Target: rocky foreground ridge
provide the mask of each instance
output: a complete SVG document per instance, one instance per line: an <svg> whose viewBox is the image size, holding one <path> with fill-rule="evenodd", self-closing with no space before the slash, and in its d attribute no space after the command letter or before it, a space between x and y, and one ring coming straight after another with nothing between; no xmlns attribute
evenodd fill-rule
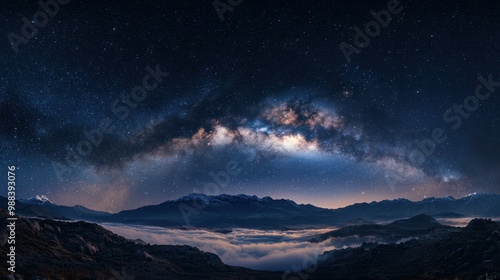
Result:
<svg viewBox="0 0 500 280"><path fill-rule="evenodd" d="M386 244L366 243L361 247L326 252L319 258L327 260L320 263L316 270L310 274L308 279L458 279L500 279L500 223L486 219L472 219L466 227L455 232L424 238L414 239L398 244Z"/></svg>
<svg viewBox="0 0 500 280"><path fill-rule="evenodd" d="M98 225L85 222L64 222L51 220L31 219L18 217L16 224L16 268L15 279L72 279L114 279L121 280L146 279L280 279L281 273L257 271L244 268L227 266L214 254L201 251L195 247L185 246L153 245L142 244L126 239L107 230ZM0 209L1 226L0 231L0 254L4 264L8 248L7 215L4 209ZM3 279L9 279L5 267L0 273Z"/></svg>

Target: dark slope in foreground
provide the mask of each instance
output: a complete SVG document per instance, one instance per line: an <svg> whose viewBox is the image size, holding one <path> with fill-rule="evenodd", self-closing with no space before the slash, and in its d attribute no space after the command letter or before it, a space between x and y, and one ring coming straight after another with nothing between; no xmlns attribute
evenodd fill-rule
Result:
<svg viewBox="0 0 500 280"><path fill-rule="evenodd" d="M281 275L274 272L268 272L254 271L249 269L226 266L215 254L203 252L193 247L188 246L144 245L135 243L111 232L95 224L83 222L62 222L50 220L45 220L18 218L16 225L16 267L17 279L170 279L279 279ZM7 244L6 220L7 216L4 210L0 209L1 226L0 231L0 254L5 258L9 244ZM5 267L0 273L5 278L7 271Z"/></svg>
<svg viewBox="0 0 500 280"><path fill-rule="evenodd" d="M310 274L308 279L455 279L500 279L500 222L483 219L474 219L464 228L457 232L453 232L438 238L415 239L399 244L365 244L361 247L326 252L326 260L320 263L316 270Z"/></svg>

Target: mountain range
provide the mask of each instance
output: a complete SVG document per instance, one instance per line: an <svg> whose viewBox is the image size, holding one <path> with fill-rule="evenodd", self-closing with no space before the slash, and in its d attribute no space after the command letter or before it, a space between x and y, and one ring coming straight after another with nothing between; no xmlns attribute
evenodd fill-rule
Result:
<svg viewBox="0 0 500 280"><path fill-rule="evenodd" d="M57 205L44 195L36 195L35 197L24 199L16 200L15 213L23 216L55 219L64 220L80 220L95 221L112 215L109 213L92 210L80 205L70 206ZM0 196L0 208L7 209L7 205L8 201L6 197Z"/></svg>
<svg viewBox="0 0 500 280"><path fill-rule="evenodd" d="M225 228L231 228L288 229L313 228L348 225L354 221L374 221L381 222L407 218L421 214L438 217L500 217L500 194L478 194L474 193L458 199L452 197L436 198L432 197L416 202L405 199L386 200L368 203L357 203L346 207L335 209L320 208L309 204L299 204L287 199L275 199L268 197L260 198L256 196L240 195L228 195L208 196L201 194L193 194L174 200L169 200L157 205L149 205L135 209L122 211L114 214L92 210L79 205L70 207L55 204L46 197L42 196L17 201L16 213L23 216L57 219L82 220L97 222L106 222L169 227L194 227L220 229ZM0 206L6 209L7 201L6 197L0 197Z"/></svg>

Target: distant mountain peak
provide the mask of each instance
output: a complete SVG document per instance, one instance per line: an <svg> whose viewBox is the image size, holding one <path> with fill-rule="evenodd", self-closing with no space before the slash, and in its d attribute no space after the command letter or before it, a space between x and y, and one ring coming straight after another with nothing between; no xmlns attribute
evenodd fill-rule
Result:
<svg viewBox="0 0 500 280"><path fill-rule="evenodd" d="M208 200L208 196L202 193L191 193L191 194L184 196L176 200L177 201L188 201L196 199Z"/></svg>
<svg viewBox="0 0 500 280"><path fill-rule="evenodd" d="M237 194L238 195L221 194L212 196L212 195L208 196L202 193L194 193L187 195L180 198L175 201L187 201L196 199L209 200L215 199L222 200L236 200L257 201L270 201L275 200L268 196L261 198L260 198L255 195Z"/></svg>
<svg viewBox="0 0 500 280"><path fill-rule="evenodd" d="M394 199L385 199L378 202L376 201L370 202L372 203L376 203L374 204L381 203L391 203L395 202L402 203L406 203L411 202L411 201L405 198L398 198Z"/></svg>
<svg viewBox="0 0 500 280"><path fill-rule="evenodd" d="M415 216L411 217L407 219L402 219L389 223L392 225L420 225L433 224L437 224L438 222L432 217L426 214L421 213Z"/></svg>
<svg viewBox="0 0 500 280"><path fill-rule="evenodd" d="M406 220L411 221L433 221L431 222L437 221L434 218L429 215L421 213L421 214L416 215Z"/></svg>
<svg viewBox="0 0 500 280"><path fill-rule="evenodd" d="M55 205L55 203L50 200L46 195L36 195L33 197L31 197L27 199L21 199L20 201L25 204L51 204Z"/></svg>
<svg viewBox="0 0 500 280"><path fill-rule="evenodd" d="M234 195L222 194L214 197L214 198L221 199L233 199L235 198L245 200L259 201L262 200L255 195L249 196L251 195L242 194Z"/></svg>
<svg viewBox="0 0 500 280"><path fill-rule="evenodd" d="M241 194L236 195L241 198L248 199L256 200L260 200L256 195L248 196L250 195Z"/></svg>
<svg viewBox="0 0 500 280"><path fill-rule="evenodd" d="M182 197L176 200L163 202L167 204L174 202L182 202L190 202L196 200L201 200L203 204L211 205L224 206L220 202L229 203L247 203L255 205L263 205L282 204L290 205L294 207L298 207L298 204L291 200L287 199L274 199L268 196L260 198L258 196L254 195L239 194L235 195L224 194L214 195L207 195L200 193L193 193Z"/></svg>
<svg viewBox="0 0 500 280"><path fill-rule="evenodd" d="M471 193L470 193L464 197L472 198L483 197L488 195L484 193L480 193L475 192Z"/></svg>
<svg viewBox="0 0 500 280"><path fill-rule="evenodd" d="M422 200L423 201L429 202L440 201L453 201L456 199L452 196L447 196L443 197L438 197L440 198L433 197L429 197Z"/></svg>

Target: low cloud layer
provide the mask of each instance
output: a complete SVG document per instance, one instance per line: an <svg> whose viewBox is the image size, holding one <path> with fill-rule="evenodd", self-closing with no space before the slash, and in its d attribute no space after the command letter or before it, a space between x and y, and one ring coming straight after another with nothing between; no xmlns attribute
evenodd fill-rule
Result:
<svg viewBox="0 0 500 280"><path fill-rule="evenodd" d="M318 243L311 243L307 241L313 236L331 230L327 229L288 231L268 231L248 229L236 229L228 234L217 233L204 230L190 230L168 229L156 227L141 227L111 224L102 224L105 228L130 239L140 239L151 244L176 245L187 245L194 246L204 251L217 254L225 264L263 270L275 270L284 271L289 270L294 266L301 266L305 260L314 259L325 251L337 248L329 241Z"/></svg>
<svg viewBox="0 0 500 280"><path fill-rule="evenodd" d="M318 235L335 229L333 228L284 231L270 230L242 229L235 229L231 232L226 234L204 230L184 230L145 226L133 226L118 224L102 224L103 227L129 239L140 239L150 244L169 245L187 245L196 247L203 251L210 252L218 255L226 265L238 266L261 270L291 271L298 267L303 267L304 263L321 260L321 255L325 251L350 247L358 247L364 242L376 242L383 243L383 241L373 236L367 236L363 237L353 236L338 238L333 238L317 243L308 242ZM472 218L439 219L440 223L456 226L466 226ZM402 239L397 242L403 242L409 239ZM493 220L500 220L499 216Z"/></svg>

